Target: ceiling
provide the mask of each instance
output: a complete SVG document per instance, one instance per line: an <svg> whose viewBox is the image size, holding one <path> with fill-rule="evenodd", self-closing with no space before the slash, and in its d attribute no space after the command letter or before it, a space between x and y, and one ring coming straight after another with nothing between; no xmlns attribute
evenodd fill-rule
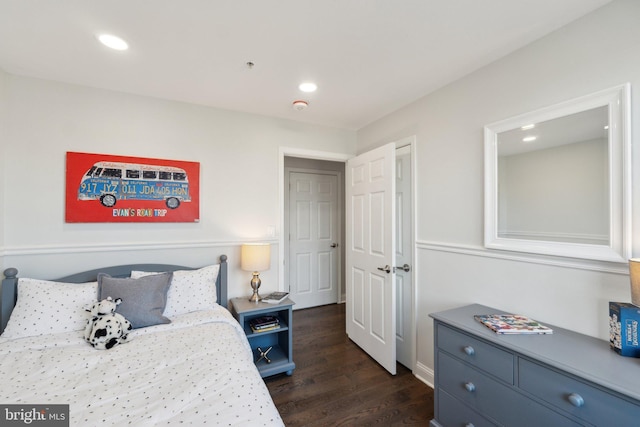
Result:
<svg viewBox="0 0 640 427"><path fill-rule="evenodd" d="M9 73L70 83L348 129L356 130L606 4L612 0L107 0L0 0L0 68ZM96 34L104 32L118 35L129 43L130 49L123 52L111 50L97 43ZM314 81L318 86L316 93L304 94L296 88L302 81ZM301 112L292 109L292 102L297 99L308 100L309 106ZM247 61L256 64L249 69Z"/></svg>

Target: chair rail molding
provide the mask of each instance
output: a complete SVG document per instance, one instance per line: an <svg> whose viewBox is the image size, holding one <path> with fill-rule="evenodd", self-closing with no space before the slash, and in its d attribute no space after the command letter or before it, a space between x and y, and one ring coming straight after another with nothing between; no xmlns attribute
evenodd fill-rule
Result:
<svg viewBox="0 0 640 427"><path fill-rule="evenodd" d="M206 248L232 247L247 243L246 238L241 240L198 241L189 241L173 242L169 241L161 242L139 242L117 243L93 244L72 244L56 245L6 246L0 249L0 256L17 256L36 255L59 254L72 254L92 252L123 252L136 251L189 249ZM267 242L273 245L278 245L278 239L267 240L260 239L260 242Z"/></svg>

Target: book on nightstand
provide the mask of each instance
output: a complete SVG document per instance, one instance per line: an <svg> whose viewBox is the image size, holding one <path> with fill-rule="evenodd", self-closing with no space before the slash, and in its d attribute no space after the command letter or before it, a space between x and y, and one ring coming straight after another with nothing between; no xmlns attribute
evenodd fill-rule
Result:
<svg viewBox="0 0 640 427"><path fill-rule="evenodd" d="M495 332L499 334L551 334L553 330L525 316L510 314L491 314L489 315L475 315L474 319Z"/></svg>
<svg viewBox="0 0 640 427"><path fill-rule="evenodd" d="M273 304L277 304L281 302L288 297L289 293L287 292L274 292L262 298L262 302Z"/></svg>
<svg viewBox="0 0 640 427"><path fill-rule="evenodd" d="M280 324L279 318L275 316L267 315L268 316L263 316L252 319L248 322L250 326L253 331L259 331L275 329L275 325L279 327L279 322Z"/></svg>
<svg viewBox="0 0 640 427"><path fill-rule="evenodd" d="M280 324L275 324L273 325L261 328L255 329L257 328L251 327L251 328L254 333L258 333L270 331L278 329L280 329Z"/></svg>

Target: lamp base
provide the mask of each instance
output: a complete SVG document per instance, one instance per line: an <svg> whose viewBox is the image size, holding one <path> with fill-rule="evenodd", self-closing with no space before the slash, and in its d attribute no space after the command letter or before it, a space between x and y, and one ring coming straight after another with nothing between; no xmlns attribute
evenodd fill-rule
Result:
<svg viewBox="0 0 640 427"><path fill-rule="evenodd" d="M257 272L253 272L253 277L250 283L253 290L253 294L252 295L249 299L249 301L257 303L257 302L261 301L262 298L260 296L258 291L261 284L261 280L259 277L259 273Z"/></svg>
<svg viewBox="0 0 640 427"><path fill-rule="evenodd" d="M249 301L258 303L262 299L257 290L256 291L255 289L253 294L249 299Z"/></svg>

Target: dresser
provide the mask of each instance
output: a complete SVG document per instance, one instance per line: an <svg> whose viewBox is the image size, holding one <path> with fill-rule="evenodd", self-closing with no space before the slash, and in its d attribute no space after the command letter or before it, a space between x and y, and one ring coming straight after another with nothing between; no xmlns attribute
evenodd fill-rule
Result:
<svg viewBox="0 0 640 427"><path fill-rule="evenodd" d="M640 427L640 359L620 356L610 349L608 342L550 325L555 332L548 335L505 335L497 334L473 319L475 314L499 314L503 311L481 305L476 304L431 314L434 320L435 376L435 418L430 422L431 427L481 427L485 426L546 427L579 426Z"/></svg>

